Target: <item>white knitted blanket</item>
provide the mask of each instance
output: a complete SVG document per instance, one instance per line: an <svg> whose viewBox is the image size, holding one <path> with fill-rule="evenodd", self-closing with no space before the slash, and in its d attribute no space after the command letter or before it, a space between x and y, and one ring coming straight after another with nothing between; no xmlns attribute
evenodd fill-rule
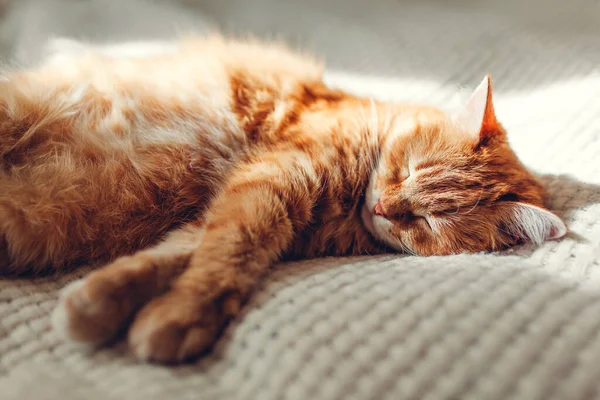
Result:
<svg viewBox="0 0 600 400"><path fill-rule="evenodd" d="M208 2L206 10L229 29L267 34L277 32L292 43L325 54L331 67L327 80L349 90L381 98L424 101L450 108L457 106L469 92L457 88L476 85L487 71L494 77L497 115L506 126L513 146L526 164L543 175L552 195L550 206L566 220L571 232L568 238L536 248L525 246L505 253L426 258L393 255L345 259L323 259L279 266L252 297L242 316L228 328L213 354L192 365L171 368L136 363L122 343L95 351L86 351L60 340L50 328L49 317L60 288L88 271L31 280L0 280L0 399L256 399L267 400L288 399L600 399L600 74L600 9L592 0L564 2L476 2L472 1L403 3L398 1L308 0L301 2L224 0Z"/></svg>

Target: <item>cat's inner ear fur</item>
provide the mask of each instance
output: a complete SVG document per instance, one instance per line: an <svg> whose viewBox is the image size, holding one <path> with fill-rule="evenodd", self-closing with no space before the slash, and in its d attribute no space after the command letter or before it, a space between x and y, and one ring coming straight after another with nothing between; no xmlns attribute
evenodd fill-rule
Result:
<svg viewBox="0 0 600 400"><path fill-rule="evenodd" d="M525 242L531 242L539 245L547 240L557 239L563 237L567 232L567 228L564 222L557 216L551 212L542 208L528 204L519 202L508 202L501 206L500 222L502 226L501 229L513 237Z"/></svg>
<svg viewBox="0 0 600 400"><path fill-rule="evenodd" d="M466 105L455 117L455 121L478 142L485 142L490 139L493 135L499 133L498 125L495 114L492 97L492 91L491 78L488 74L475 90Z"/></svg>

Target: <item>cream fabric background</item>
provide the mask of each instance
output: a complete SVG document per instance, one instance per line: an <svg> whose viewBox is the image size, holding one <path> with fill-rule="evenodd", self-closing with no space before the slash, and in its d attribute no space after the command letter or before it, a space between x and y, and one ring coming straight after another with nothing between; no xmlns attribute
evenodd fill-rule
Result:
<svg viewBox="0 0 600 400"><path fill-rule="evenodd" d="M503 253L431 258L396 256L317 260L279 266L254 295L243 316L229 327L214 353L193 365L174 368L137 364L122 343L90 353L60 340L51 330L48 318L61 287L87 272L30 280L0 280L0 399L12 399L412 399L600 399L600 73L600 5L592 0L516 2L457 1L453 2L420 2L337 0L323 1L229 0L204 2L188 0L188 7L198 7L229 31L274 35L326 57L330 66L326 78L331 84L377 98L424 101L450 109L458 106L488 71L494 78L497 114L509 132L510 141L525 163L542 175L552 194L550 206L569 223L570 237L535 248L526 246ZM170 3L174 18L195 18L195 13ZM27 49L35 37L6 49Z"/></svg>

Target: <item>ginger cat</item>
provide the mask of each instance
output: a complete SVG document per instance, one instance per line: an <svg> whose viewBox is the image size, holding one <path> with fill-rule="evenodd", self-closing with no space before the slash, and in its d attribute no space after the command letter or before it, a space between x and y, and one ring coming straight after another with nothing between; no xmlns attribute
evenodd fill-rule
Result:
<svg viewBox="0 0 600 400"><path fill-rule="evenodd" d="M66 287L53 317L54 326L75 341L96 344L109 340L131 319L129 345L139 359L161 362L181 362L208 350L228 320L235 316L257 282L275 262L284 259L378 253L397 250L421 256L498 250L527 240L537 243L565 235L565 223L543 207L543 189L510 149L504 131L494 116L490 78L484 79L461 114L452 116L431 106L379 103L324 86L321 66L310 59L278 47L212 38L182 40L141 57L108 48L77 46L54 56L38 67L8 73L0 83L0 272L7 273L48 270L84 263L110 262L84 279Z"/></svg>

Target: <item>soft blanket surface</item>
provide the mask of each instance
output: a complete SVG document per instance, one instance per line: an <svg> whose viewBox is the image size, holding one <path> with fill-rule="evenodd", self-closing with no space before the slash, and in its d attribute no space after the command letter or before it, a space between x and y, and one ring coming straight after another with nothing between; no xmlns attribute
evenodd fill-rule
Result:
<svg viewBox="0 0 600 400"><path fill-rule="evenodd" d="M424 258L393 255L344 259L322 259L278 266L252 297L241 318L229 326L214 352L196 364L171 368L136 363L122 342L93 352L61 341L50 328L49 316L61 287L88 272L88 268L57 277L0 280L0 399L359 399L600 399L600 76L599 5L591 1L555 2L451 2L416 2L343 0L287 2L273 0L188 2L180 7L201 7L226 28L237 32L253 31L262 36L275 32L291 43L325 56L330 66L326 79L333 85L377 98L429 102L449 109L459 105L486 73L491 72L495 87L496 113L508 131L511 142L524 163L542 175L552 195L549 206L566 221L571 232L563 241L547 243L537 249L526 245L503 253Z"/></svg>

